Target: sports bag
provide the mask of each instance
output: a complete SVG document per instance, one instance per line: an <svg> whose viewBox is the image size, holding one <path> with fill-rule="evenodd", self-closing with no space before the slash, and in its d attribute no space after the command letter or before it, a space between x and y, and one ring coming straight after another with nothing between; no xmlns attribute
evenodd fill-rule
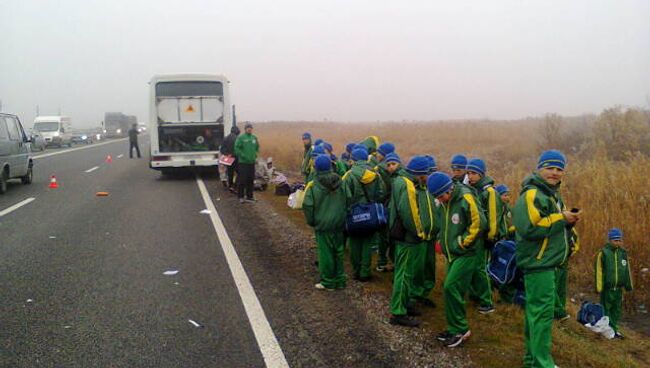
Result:
<svg viewBox="0 0 650 368"><path fill-rule="evenodd" d="M386 209L382 203L372 202L370 201L364 185L361 184L367 203L358 203L352 206L350 210L346 216L345 227L346 232L351 235L356 236L368 235L382 228L388 224L388 218Z"/></svg>
<svg viewBox="0 0 650 368"><path fill-rule="evenodd" d="M486 267L486 271L495 282L501 285L509 284L514 280L517 272L515 250L516 245L514 241L508 240L500 240L492 247L490 260Z"/></svg>
<svg viewBox="0 0 650 368"><path fill-rule="evenodd" d="M588 301L584 301L582 304L577 316L578 322L584 325L589 324L593 326L604 316L604 310L601 304L596 303L592 303Z"/></svg>

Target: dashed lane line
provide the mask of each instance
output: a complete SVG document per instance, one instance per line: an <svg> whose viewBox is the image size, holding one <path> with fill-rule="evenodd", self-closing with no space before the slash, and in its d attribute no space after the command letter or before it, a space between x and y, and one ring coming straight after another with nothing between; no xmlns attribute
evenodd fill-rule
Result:
<svg viewBox="0 0 650 368"><path fill-rule="evenodd" d="M129 138L119 138L121 139L116 139L105 142L89 145L81 147L72 148L64 150L43 154L31 157L34 159L40 159L57 155L76 151L86 149L97 147L127 140Z"/></svg>
<svg viewBox="0 0 650 368"><path fill-rule="evenodd" d="M31 197L30 197L4 210L0 211L0 217L2 217L20 208L21 207L26 205L35 200L35 198Z"/></svg>
<svg viewBox="0 0 650 368"><path fill-rule="evenodd" d="M99 167L100 166L96 166L87 170L85 170L85 173L90 173L98 169Z"/></svg>
<svg viewBox="0 0 650 368"><path fill-rule="evenodd" d="M196 180L201 194L207 209L211 212L209 215L216 233L243 304L245 310L267 368L289 368L288 363L259 301L252 285L237 254L233 245L219 216L211 198L202 179L197 177Z"/></svg>

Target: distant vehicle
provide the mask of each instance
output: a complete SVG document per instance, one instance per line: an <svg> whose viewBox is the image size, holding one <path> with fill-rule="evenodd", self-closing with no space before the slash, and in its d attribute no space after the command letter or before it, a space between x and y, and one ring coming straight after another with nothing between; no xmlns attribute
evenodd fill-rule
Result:
<svg viewBox="0 0 650 368"><path fill-rule="evenodd" d="M128 132L129 127L130 129L129 122L130 120L128 116L120 112L106 112L104 120L104 128L106 131L106 137L113 138L125 137Z"/></svg>
<svg viewBox="0 0 650 368"><path fill-rule="evenodd" d="M78 143L89 144L93 143L95 138L94 131L95 130L86 129L82 129L84 130L76 130L72 132L72 142L74 143Z"/></svg>
<svg viewBox="0 0 650 368"><path fill-rule="evenodd" d="M224 138L224 132L229 132L233 124L232 112L230 105L229 83L226 77L218 75L198 74L176 74L172 75L155 75L150 82L150 97L149 126L151 156L150 167L166 174L175 168L206 167L218 165L219 148Z"/></svg>
<svg viewBox="0 0 650 368"><path fill-rule="evenodd" d="M0 194L6 193L8 186L8 180L18 178L25 184L31 184L33 179L33 162L31 156L30 138L26 134L20 121L16 115L0 113Z"/></svg>
<svg viewBox="0 0 650 368"><path fill-rule="evenodd" d="M44 138L41 133L36 130L32 130L30 134L31 138L31 150L34 151L44 151L46 147L46 143Z"/></svg>
<svg viewBox="0 0 650 368"><path fill-rule="evenodd" d="M146 132L147 128L146 124L144 123L138 123L137 126L138 132L142 133L145 132Z"/></svg>
<svg viewBox="0 0 650 368"><path fill-rule="evenodd" d="M71 121L69 117L61 116L40 116L35 118L33 129L41 133L45 141L47 146L54 146L61 147L64 145L71 146L72 142L71 125Z"/></svg>

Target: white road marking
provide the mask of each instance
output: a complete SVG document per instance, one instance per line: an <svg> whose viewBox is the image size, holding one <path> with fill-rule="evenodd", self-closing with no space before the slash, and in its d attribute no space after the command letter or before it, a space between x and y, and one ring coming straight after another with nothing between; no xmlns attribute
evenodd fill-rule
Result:
<svg viewBox="0 0 650 368"><path fill-rule="evenodd" d="M125 155L121 154L120 154L116 157L119 158L121 158Z"/></svg>
<svg viewBox="0 0 650 368"><path fill-rule="evenodd" d="M57 155L76 151L90 148L97 147L113 143L120 142L127 140L129 138L123 138L119 139L116 139L105 142L89 145L81 147L72 148L64 150L39 155L31 157L34 159L39 159Z"/></svg>
<svg viewBox="0 0 650 368"><path fill-rule="evenodd" d="M96 166L90 169L86 170L85 169L85 173L89 173L94 171L98 169L99 167L100 166Z"/></svg>
<svg viewBox="0 0 650 368"><path fill-rule="evenodd" d="M288 368L289 366L282 350L266 317L263 309L259 301L241 262L228 235L202 179L198 178L196 180L207 209L211 211L209 215L236 285L248 318L267 367L276 368Z"/></svg>
<svg viewBox="0 0 650 368"><path fill-rule="evenodd" d="M1 217L8 214L25 205L26 205L35 200L35 198L31 197L30 197L4 210L0 211L0 217Z"/></svg>

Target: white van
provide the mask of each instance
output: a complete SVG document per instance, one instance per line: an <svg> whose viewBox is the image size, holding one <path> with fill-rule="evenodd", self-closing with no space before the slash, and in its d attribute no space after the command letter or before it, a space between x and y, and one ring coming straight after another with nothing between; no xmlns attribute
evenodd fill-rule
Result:
<svg viewBox="0 0 650 368"><path fill-rule="evenodd" d="M228 80L225 76L204 74L176 74L172 75L155 75L150 82L150 106L148 131L150 135L150 168L162 171L164 175L175 168L181 168L218 166L219 148L225 136L224 132L230 132L233 122Z"/></svg>
<svg viewBox="0 0 650 368"><path fill-rule="evenodd" d="M72 131L70 119L69 117L61 116L40 116L35 118L33 130L40 132L45 141L46 146L54 146L61 147L64 145L72 146Z"/></svg>

